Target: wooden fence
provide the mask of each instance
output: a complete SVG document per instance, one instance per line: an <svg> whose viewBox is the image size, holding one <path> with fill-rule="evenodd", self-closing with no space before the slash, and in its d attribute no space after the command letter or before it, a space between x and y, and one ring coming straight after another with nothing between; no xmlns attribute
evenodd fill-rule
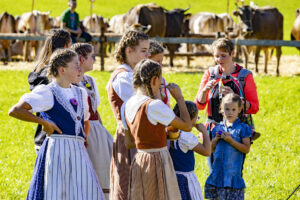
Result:
<svg viewBox="0 0 300 200"><path fill-rule="evenodd" d="M184 43L189 44L210 44L214 41L217 36L216 34L198 34L196 35L191 35L184 37L167 37L163 38L161 37L157 37L151 38L163 43L176 44ZM237 45L254 46L277 46L296 47L300 47L300 41L295 41L273 40L250 40L240 39L234 38L236 39L232 39L232 42ZM118 42L122 36L117 34L107 33L102 33L104 32L96 34L92 34L92 42L100 42L100 56L101 70L104 70L104 44L110 42ZM46 39L46 36L42 35L24 34L17 34L0 34L0 40L13 40L36 41L42 41ZM197 56L210 55L207 53L195 53L188 52L184 53L180 53L174 55L176 56Z"/></svg>

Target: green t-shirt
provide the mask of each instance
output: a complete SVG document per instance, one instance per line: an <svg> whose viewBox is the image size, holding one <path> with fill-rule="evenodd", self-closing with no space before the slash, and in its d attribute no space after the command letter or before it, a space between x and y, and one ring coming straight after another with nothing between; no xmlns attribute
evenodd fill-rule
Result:
<svg viewBox="0 0 300 200"><path fill-rule="evenodd" d="M79 14L78 16L77 12L71 13L70 9L68 7L68 9L64 11L61 17L61 21L66 24L66 27L71 28L69 29L76 30L80 25L79 18Z"/></svg>

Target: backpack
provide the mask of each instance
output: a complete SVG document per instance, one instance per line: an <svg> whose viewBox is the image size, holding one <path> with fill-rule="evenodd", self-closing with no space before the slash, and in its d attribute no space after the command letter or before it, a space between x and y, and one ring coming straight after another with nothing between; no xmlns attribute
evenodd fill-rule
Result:
<svg viewBox="0 0 300 200"><path fill-rule="evenodd" d="M238 76L236 77L229 76L229 77L232 81L234 80L238 83L238 87L241 98L245 98L244 96L245 78L250 74L252 74L252 72L246 69L242 68L238 74ZM251 114L246 114L245 111L245 109L246 111L245 106L240 116L241 121L246 124L251 128L252 132L254 132L254 128L255 129L253 120ZM209 69L210 75L209 80L216 80L220 78L221 80L222 76L219 75L219 66L217 65L213 67L210 67Z"/></svg>

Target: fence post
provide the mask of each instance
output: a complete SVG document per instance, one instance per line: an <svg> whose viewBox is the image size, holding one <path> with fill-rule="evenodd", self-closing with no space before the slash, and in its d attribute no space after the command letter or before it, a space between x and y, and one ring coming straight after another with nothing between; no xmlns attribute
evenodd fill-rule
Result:
<svg viewBox="0 0 300 200"><path fill-rule="evenodd" d="M104 43L106 42L106 38L104 34L104 27L101 27L100 34L101 32L100 37L100 61L101 66L100 69L102 71L104 71L104 60L105 52L104 45L105 47Z"/></svg>

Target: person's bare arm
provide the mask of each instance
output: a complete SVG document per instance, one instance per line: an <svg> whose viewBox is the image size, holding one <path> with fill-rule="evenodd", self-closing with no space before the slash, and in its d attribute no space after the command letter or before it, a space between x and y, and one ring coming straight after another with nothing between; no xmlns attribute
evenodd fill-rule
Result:
<svg viewBox="0 0 300 200"><path fill-rule="evenodd" d="M177 84L173 83L169 83L167 87L169 90L171 94L175 99L178 105L180 112L180 119L179 117L175 117L173 121L169 124L172 126L181 130L189 132L192 128L192 123L186 106L183 95L182 94L180 88Z"/></svg>
<svg viewBox="0 0 300 200"><path fill-rule="evenodd" d="M61 134L62 132L55 124L49 121L48 121L36 116L30 112L28 111L32 109L32 108L29 104L23 101L20 101L11 108L10 109L8 115L9 113L9 116L25 121L30 122L41 124L43 126L43 130L49 135L51 135L55 130L59 133Z"/></svg>
<svg viewBox="0 0 300 200"><path fill-rule="evenodd" d="M67 23L62 22L61 24L61 28L66 30L67 31L71 33L78 34L79 33L78 30L73 30L67 27L66 24Z"/></svg>
<svg viewBox="0 0 300 200"><path fill-rule="evenodd" d="M202 124L196 124L196 128L202 135L203 140L203 144L199 143L198 144L197 146L193 148L193 152L194 151L201 155L206 156L210 156L211 154L211 144L210 139L208 135L207 131L204 125Z"/></svg>

